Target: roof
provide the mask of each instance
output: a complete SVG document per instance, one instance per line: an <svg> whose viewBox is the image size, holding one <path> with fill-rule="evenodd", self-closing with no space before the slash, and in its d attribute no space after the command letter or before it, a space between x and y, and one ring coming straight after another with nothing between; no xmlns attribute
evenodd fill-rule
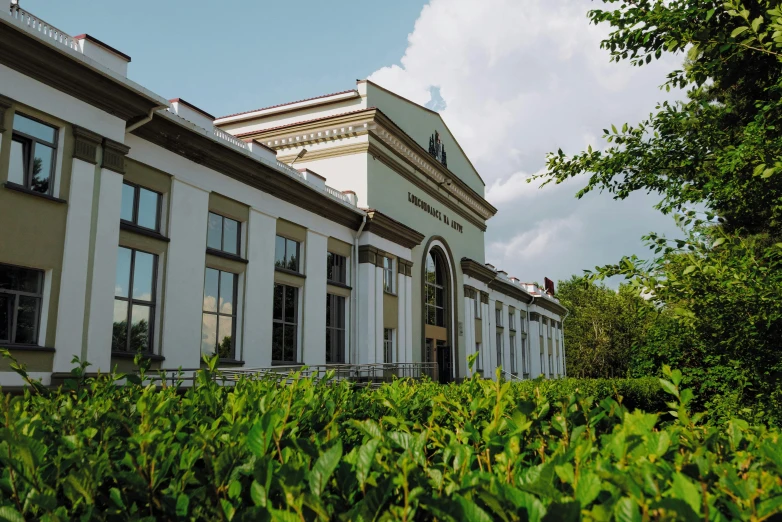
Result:
<svg viewBox="0 0 782 522"><path fill-rule="evenodd" d="M181 98L175 98L168 101L174 103L178 103L182 104L203 115L213 120L214 120L214 116Z"/></svg>
<svg viewBox="0 0 782 522"><path fill-rule="evenodd" d="M300 100L293 101L270 106L260 108L242 112L218 117L217 120L247 114L285 106L328 97L354 92L358 91L355 89L348 90L317 96Z"/></svg>
<svg viewBox="0 0 782 522"><path fill-rule="evenodd" d="M352 111L324 116L317 118L306 120L297 121L282 125L273 127L255 130L235 135L236 138L241 138L253 135L261 134L268 131L281 129L289 127L293 127L304 124L324 120L330 119L351 114L365 112L378 109L375 107L367 107L369 108L360 109Z"/></svg>

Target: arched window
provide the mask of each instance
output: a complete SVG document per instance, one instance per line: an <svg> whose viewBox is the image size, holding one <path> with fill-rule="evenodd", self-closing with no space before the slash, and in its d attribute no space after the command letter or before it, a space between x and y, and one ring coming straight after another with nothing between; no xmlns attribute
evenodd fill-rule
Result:
<svg viewBox="0 0 782 522"><path fill-rule="evenodd" d="M425 272L425 310L426 324L441 327L445 327L446 323L445 302L446 304L446 280L444 262L442 255L433 250L427 255Z"/></svg>

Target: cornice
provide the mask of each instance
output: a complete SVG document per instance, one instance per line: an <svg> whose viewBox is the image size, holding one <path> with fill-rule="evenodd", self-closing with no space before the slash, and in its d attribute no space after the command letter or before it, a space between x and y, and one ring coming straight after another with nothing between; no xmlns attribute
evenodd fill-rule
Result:
<svg viewBox="0 0 782 522"><path fill-rule="evenodd" d="M77 125L73 125L72 129L74 141L73 157L87 162L93 164L97 164L97 151L103 138L102 136Z"/></svg>
<svg viewBox="0 0 782 522"><path fill-rule="evenodd" d="M125 158L131 149L129 147L121 143L105 138L103 139L103 154L101 167L125 175Z"/></svg>
<svg viewBox="0 0 782 522"><path fill-rule="evenodd" d="M376 210L367 210L367 222L364 230L372 233L389 240L406 248L413 248L421 243L425 236L419 232L403 224Z"/></svg>
<svg viewBox="0 0 782 522"><path fill-rule="evenodd" d="M463 274L474 278L484 283L489 283L495 279L496 273L484 265L468 258L462 258L461 262L461 266Z"/></svg>
<svg viewBox="0 0 782 522"><path fill-rule="evenodd" d="M302 182L257 161L250 157L228 148L200 133L188 131L169 118L156 114L150 122L134 130L133 134L183 157L221 173L257 189L321 216L331 221L357 230L362 222L363 212L340 203L326 194L307 188Z"/></svg>
<svg viewBox="0 0 782 522"><path fill-rule="evenodd" d="M567 308L560 304L554 301L547 299L543 297L537 297L534 302L534 305L557 314L562 315L568 312Z"/></svg>
<svg viewBox="0 0 782 522"><path fill-rule="evenodd" d="M369 149L369 143L363 142L331 147L319 150L308 150L304 160L302 161L311 161L354 154L366 153ZM290 164L296 158L297 154L290 154L288 155L278 155L277 159L283 163Z"/></svg>
<svg viewBox="0 0 782 522"><path fill-rule="evenodd" d="M497 278L488 283L489 288L497 291L503 294L523 302L528 303L532 303L532 296L519 287L510 282Z"/></svg>

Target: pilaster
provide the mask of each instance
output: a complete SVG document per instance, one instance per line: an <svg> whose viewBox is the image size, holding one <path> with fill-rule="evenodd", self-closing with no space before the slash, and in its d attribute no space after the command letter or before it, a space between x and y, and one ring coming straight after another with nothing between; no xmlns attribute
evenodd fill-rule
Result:
<svg viewBox="0 0 782 522"><path fill-rule="evenodd" d="M309 365L321 365L326 363L326 309L327 291L325 282L327 278L327 237L307 229L306 246L305 271L307 277L305 281L302 326L303 333L302 354L302 363Z"/></svg>
<svg viewBox="0 0 782 522"><path fill-rule="evenodd" d="M242 350L242 357L247 368L271 366L272 350L272 329L274 278L274 249L268 246L274 244L276 232L276 219L251 208L247 228L247 256L248 262L245 274L246 280L243 345Z"/></svg>

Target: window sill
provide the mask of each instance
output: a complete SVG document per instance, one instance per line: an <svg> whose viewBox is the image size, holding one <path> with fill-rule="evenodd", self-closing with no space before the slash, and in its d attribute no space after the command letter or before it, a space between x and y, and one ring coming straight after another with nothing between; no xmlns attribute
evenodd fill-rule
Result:
<svg viewBox="0 0 782 522"><path fill-rule="evenodd" d="M218 360L219 366L225 365L230 366L243 366L245 363L245 361L227 358L221 358Z"/></svg>
<svg viewBox="0 0 782 522"><path fill-rule="evenodd" d="M398 295L396 293L392 292L390 292L384 289L384 294L389 295L394 297L398 297Z"/></svg>
<svg viewBox="0 0 782 522"><path fill-rule="evenodd" d="M285 268L275 266L275 271L278 272L287 274L292 275L298 277L302 279L306 279L305 275L299 272Z"/></svg>
<svg viewBox="0 0 782 522"><path fill-rule="evenodd" d="M171 241L169 238L153 230L142 227L125 221L120 221L120 229L162 241L167 243Z"/></svg>
<svg viewBox="0 0 782 522"><path fill-rule="evenodd" d="M140 354L128 352L123 352L111 351L111 358L126 359L135 359L136 355L141 355L145 359L152 361L164 361L165 357L161 355L148 353L140 353Z"/></svg>
<svg viewBox="0 0 782 522"><path fill-rule="evenodd" d="M335 281L327 280L327 284L333 286L349 290L352 290L352 287L344 283L339 282Z"/></svg>
<svg viewBox="0 0 782 522"><path fill-rule="evenodd" d="M11 182L5 182L4 186L7 189L34 196L50 201L63 204L67 204L66 200L31 190L21 185Z"/></svg>
<svg viewBox="0 0 782 522"><path fill-rule="evenodd" d="M245 264L249 264L249 261L237 255L207 247L206 252L207 254L226 259L238 262Z"/></svg>
<svg viewBox="0 0 782 522"><path fill-rule="evenodd" d="M54 353L56 348L48 347L42 347L37 345L17 344L4 344L0 343L0 349L6 349L12 352L14 351L21 352L35 352Z"/></svg>

